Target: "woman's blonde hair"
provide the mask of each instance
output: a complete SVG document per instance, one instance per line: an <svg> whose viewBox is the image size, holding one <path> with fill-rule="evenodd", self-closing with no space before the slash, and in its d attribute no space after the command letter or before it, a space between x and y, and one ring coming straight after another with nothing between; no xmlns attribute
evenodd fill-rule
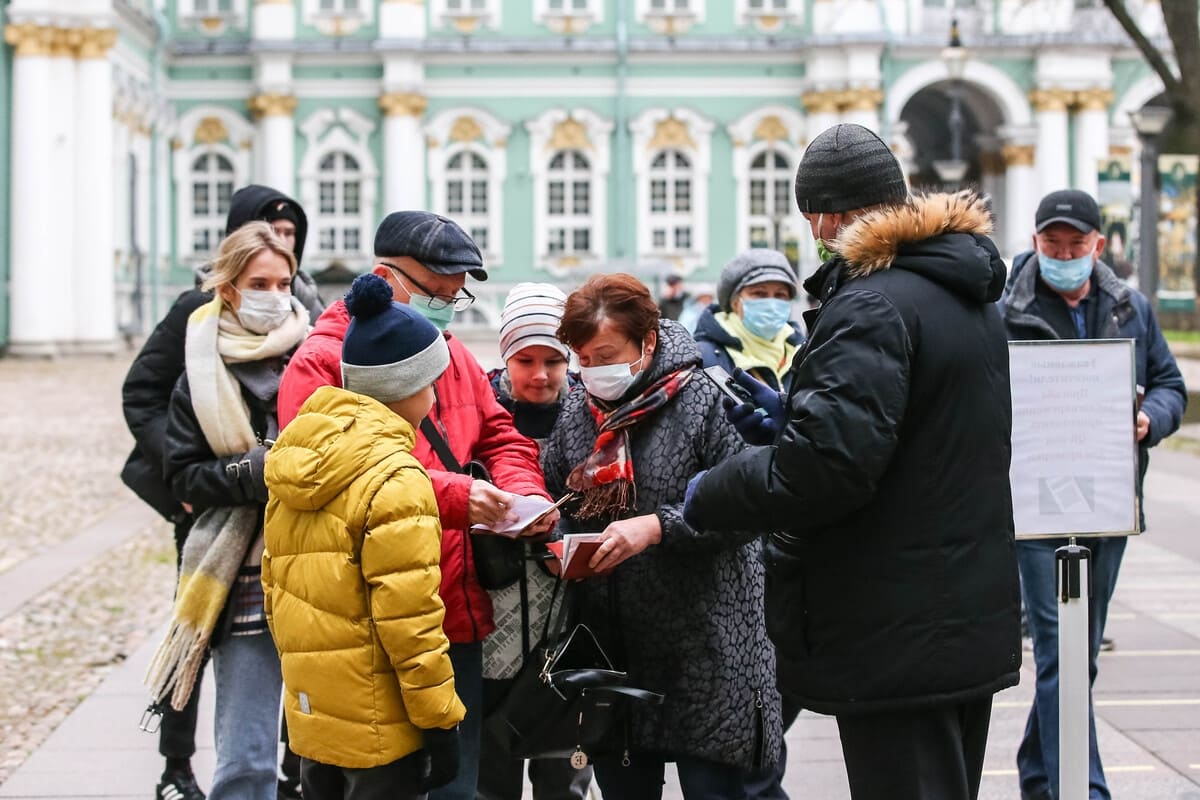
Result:
<svg viewBox="0 0 1200 800"><path fill-rule="evenodd" d="M232 285L244 270L248 262L264 250L269 250L285 258L289 265L291 275L294 276L297 270L297 262L293 253L267 222L261 221L254 221L246 224L227 236L221 243L216 259L201 286L204 291L213 290L227 284Z"/></svg>

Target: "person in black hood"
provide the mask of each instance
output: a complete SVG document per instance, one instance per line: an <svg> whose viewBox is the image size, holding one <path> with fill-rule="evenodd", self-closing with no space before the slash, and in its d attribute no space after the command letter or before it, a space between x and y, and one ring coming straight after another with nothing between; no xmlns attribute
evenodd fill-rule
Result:
<svg viewBox="0 0 1200 800"><path fill-rule="evenodd" d="M1006 333L995 304L1004 285L1005 267L989 235L991 219L982 200L970 193L909 197L899 165L885 143L861 125L841 124L818 135L806 150L795 181L800 210L834 254L804 286L822 305L805 314L811 336L797 358L796 375L785 397L741 372L739 383L753 393L754 402L731 404L726 414L752 444L763 444L735 454L690 481L684 515L690 526L733 531L750 519L772 532L766 550L765 622L776 649L780 690L804 708L836 716L854 800L966 800L978 796L993 694L1018 682L1021 655L1017 569L1009 478L1011 411Z"/></svg>
<svg viewBox="0 0 1200 800"><path fill-rule="evenodd" d="M212 300L212 293L198 288L207 272L207 266L197 272L197 286L182 293L148 337L129 369L122 388L123 412L136 444L122 469L121 478L137 496L173 523L178 557L193 523L192 510L175 499L163 473L166 419L172 390L183 371L187 320L193 311ZM226 236L252 220L268 221L300 261L307 233L307 219L298 202L267 186L249 185L233 193L226 225ZM160 732L160 751L167 763L155 796L201 800L204 796L191 773L190 760L195 751L195 731L198 696L194 694L184 712L164 709ZM310 321L315 321L324 308L312 277L298 269L291 290L309 312ZM298 785L298 761L292 771L290 750L285 759L285 774Z"/></svg>

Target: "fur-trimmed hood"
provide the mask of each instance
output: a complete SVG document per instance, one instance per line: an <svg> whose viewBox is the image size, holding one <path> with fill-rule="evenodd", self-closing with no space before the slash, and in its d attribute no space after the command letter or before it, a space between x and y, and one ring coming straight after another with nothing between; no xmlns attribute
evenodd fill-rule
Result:
<svg viewBox="0 0 1200 800"><path fill-rule="evenodd" d="M848 225L831 247L839 255L844 279L853 279L891 268L905 269L919 273L957 292L979 300L996 301L1002 292L1006 269L994 244L989 237L993 227L990 214L983 199L971 191L952 194L940 193L914 197L903 205L888 207L865 214Z"/></svg>

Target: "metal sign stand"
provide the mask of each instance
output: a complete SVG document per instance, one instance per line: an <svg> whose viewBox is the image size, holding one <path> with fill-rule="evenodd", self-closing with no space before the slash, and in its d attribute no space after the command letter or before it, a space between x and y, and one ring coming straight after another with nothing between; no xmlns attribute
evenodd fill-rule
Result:
<svg viewBox="0 0 1200 800"><path fill-rule="evenodd" d="M1091 595L1090 566L1090 549L1076 544L1076 537L1071 537L1068 545L1056 549L1058 612L1059 772L1059 800L1086 800L1089 796L1089 706L1090 688L1089 599Z"/></svg>

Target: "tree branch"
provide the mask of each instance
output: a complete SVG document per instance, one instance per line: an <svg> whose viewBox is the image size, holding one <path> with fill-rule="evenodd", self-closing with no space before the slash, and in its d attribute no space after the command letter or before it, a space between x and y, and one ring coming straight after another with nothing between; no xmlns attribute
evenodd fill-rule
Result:
<svg viewBox="0 0 1200 800"><path fill-rule="evenodd" d="M1167 93L1174 101L1181 96L1182 90L1181 84L1160 52L1149 40L1129 13L1123 0L1103 0L1104 3L1134 43L1163 83Z"/></svg>
<svg viewBox="0 0 1200 800"><path fill-rule="evenodd" d="M1162 5L1165 26L1172 42L1176 63L1179 70L1181 86L1180 90L1186 99L1185 105L1193 117L1200 117L1200 6L1197 0L1163 0Z"/></svg>

